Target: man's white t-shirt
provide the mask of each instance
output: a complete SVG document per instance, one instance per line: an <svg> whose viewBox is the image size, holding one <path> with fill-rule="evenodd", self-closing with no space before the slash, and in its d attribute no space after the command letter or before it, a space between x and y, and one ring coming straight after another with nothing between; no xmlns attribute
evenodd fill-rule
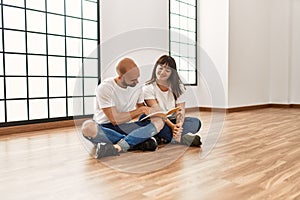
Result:
<svg viewBox="0 0 300 200"><path fill-rule="evenodd" d="M108 123L110 123L109 119L107 118L102 109L102 108L115 107L118 112L129 112L135 109L136 109L136 104L138 103L142 103L144 102L142 90L142 87L131 87L123 88L118 85L117 84L114 79L115 78L109 78L105 80L97 87L96 92L96 101L94 117L93 119L99 124Z"/></svg>
<svg viewBox="0 0 300 200"><path fill-rule="evenodd" d="M176 104L185 102L185 98L184 94L185 92L181 95L179 97L176 101L171 90L170 89L167 91L162 91L154 81L153 83L146 85L143 88L144 98L145 100L156 99L162 111L167 111L177 106L176 105ZM185 91L184 88L183 91Z"/></svg>

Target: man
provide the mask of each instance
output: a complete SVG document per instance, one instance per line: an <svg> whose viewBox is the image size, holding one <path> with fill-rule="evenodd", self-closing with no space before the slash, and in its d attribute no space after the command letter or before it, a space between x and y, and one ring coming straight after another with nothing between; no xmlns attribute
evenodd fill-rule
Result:
<svg viewBox="0 0 300 200"><path fill-rule="evenodd" d="M83 123L82 128L82 132L85 138L97 145L96 156L98 158L115 155L119 155L119 152L125 152L131 148L138 148L144 150L155 150L157 147L157 143L153 136L157 134L164 127L164 121L160 118L151 118L151 121L140 121L129 123L132 119L136 118L142 114L148 114L151 112L159 110L158 106L151 108L144 106L144 101L141 88L136 88L140 74L138 67L132 59L128 58L124 58L117 64L116 69L118 76L114 78L109 78L105 80L97 87L96 94L96 106L93 121L89 120Z"/></svg>

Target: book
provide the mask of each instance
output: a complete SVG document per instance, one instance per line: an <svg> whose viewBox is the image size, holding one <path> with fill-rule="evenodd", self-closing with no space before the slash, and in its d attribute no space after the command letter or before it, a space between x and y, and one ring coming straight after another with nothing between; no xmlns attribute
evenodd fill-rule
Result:
<svg viewBox="0 0 300 200"><path fill-rule="evenodd" d="M158 117L165 118L178 111L182 109L181 108L180 106L173 108L165 112L162 111L154 112L148 115L141 119L139 120L142 121L148 119L151 117Z"/></svg>

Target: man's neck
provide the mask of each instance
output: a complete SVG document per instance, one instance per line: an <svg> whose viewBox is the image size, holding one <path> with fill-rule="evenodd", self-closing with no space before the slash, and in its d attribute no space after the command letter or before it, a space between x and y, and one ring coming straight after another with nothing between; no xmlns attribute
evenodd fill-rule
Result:
<svg viewBox="0 0 300 200"><path fill-rule="evenodd" d="M116 77L114 80L119 87L126 89L127 87L127 86L122 84L121 79L120 77Z"/></svg>

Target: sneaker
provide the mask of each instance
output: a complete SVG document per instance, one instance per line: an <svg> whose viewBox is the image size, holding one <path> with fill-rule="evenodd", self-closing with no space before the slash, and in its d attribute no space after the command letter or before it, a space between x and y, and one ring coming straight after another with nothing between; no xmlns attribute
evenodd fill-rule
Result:
<svg viewBox="0 0 300 200"><path fill-rule="evenodd" d="M187 145L187 146L191 146L200 147L202 144L200 136L196 134L188 133L184 135L183 134L181 141L181 143Z"/></svg>
<svg viewBox="0 0 300 200"><path fill-rule="evenodd" d="M96 153L95 157L98 159L103 158L101 157L114 156L119 156L119 152L118 151L113 145L114 144L104 143L98 143L96 149Z"/></svg>
<svg viewBox="0 0 300 200"><path fill-rule="evenodd" d="M156 139L153 137L150 138L143 142L139 144L135 145L133 149L137 150L148 151L155 151L157 149L158 145Z"/></svg>

